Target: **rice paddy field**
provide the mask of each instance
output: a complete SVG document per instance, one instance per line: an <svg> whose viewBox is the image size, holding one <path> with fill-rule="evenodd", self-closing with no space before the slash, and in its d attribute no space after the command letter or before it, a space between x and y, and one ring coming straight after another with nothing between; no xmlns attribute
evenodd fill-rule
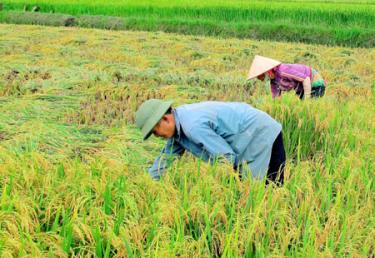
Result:
<svg viewBox="0 0 375 258"><path fill-rule="evenodd" d="M233 37L240 38L267 39L280 41L314 43L329 45L338 45L352 47L362 47L371 48L375 47L375 1L351 1L343 0L325 1L321 0L307 1L252 1L236 0L232 1L214 0L203 1L193 0L157 1L143 0L139 1L131 0L111 0L107 1L71 0L3 0L3 10L0 15L0 21L10 23L53 25L60 25L127 30L139 30L173 32L192 35L217 36L224 38Z"/></svg>
<svg viewBox="0 0 375 258"><path fill-rule="evenodd" d="M93 1L5 0L0 15L1 22L21 24L0 24L0 257L374 257L375 221L374 193L375 147L375 92L374 1L319 0L311 1L173 1ZM268 113L282 124L287 158L285 186L278 188L251 179L241 180L228 164L207 164L188 154L174 162L160 181L153 181L147 171L165 142L154 137L143 143L140 131L134 127L134 114L138 106L149 98L174 99L175 105L210 100L246 102ZM251 62L255 54L274 58L286 63L304 63L317 69L328 82L326 95L320 99L301 101L291 92L274 101L265 82L245 80ZM255 24L262 29L246 34ZM35 4L41 9L36 12L30 12ZM269 28L283 29L279 34ZM36 24L49 24L57 27L40 26ZM92 29L84 27L106 28L111 30ZM63 24L72 17L72 24Z"/></svg>
<svg viewBox="0 0 375 258"><path fill-rule="evenodd" d="M375 50L234 39L221 39L154 32L109 31L89 29L1 24L0 47L0 174L0 257L275 257L373 257L374 241L375 87L374 78ZM265 187L262 182L239 179L229 166L208 165L188 155L173 164L160 182L152 181L146 170L163 145L163 141L154 138L142 143L140 132L133 126L134 112L139 104L149 98L175 99L176 105L206 100L244 101L269 113L282 123L288 160L285 186L281 188ZM264 83L244 81L254 54L270 55L285 62L303 62L317 68L329 82L327 94L323 99L302 102L292 93L273 101Z"/></svg>

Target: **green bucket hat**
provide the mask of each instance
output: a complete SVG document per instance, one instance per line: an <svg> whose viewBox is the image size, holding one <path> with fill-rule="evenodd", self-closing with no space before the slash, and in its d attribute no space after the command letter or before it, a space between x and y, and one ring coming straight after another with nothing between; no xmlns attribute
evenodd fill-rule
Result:
<svg viewBox="0 0 375 258"><path fill-rule="evenodd" d="M143 140L145 140L151 135L152 131L155 126L161 119L171 106L174 101L164 101L157 99L151 99L144 102L138 109L135 115L136 125L142 132L143 136Z"/></svg>

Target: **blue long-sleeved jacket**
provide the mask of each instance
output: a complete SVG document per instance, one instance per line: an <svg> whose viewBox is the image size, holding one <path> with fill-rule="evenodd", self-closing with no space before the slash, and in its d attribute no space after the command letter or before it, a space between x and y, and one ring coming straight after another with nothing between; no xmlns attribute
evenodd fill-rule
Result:
<svg viewBox="0 0 375 258"><path fill-rule="evenodd" d="M183 154L185 150L206 161L218 159L225 157L235 168L242 164L247 164L249 169L242 169L244 177L248 176L249 170L254 178L262 179L266 174L270 160L271 152L273 144L276 138L281 131L281 125L264 112L254 108L246 103L228 102L203 102L199 103L183 105L177 108L173 112L176 123L176 132L174 136L168 140L160 155L155 161L149 172L154 179L159 179L164 172L168 165L168 161Z"/></svg>

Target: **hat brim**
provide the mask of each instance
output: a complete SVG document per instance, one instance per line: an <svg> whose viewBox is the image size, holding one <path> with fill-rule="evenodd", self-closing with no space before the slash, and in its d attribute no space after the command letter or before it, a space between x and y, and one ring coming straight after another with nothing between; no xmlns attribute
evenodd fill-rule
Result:
<svg viewBox="0 0 375 258"><path fill-rule="evenodd" d="M172 105L173 101L166 101L162 103L162 105L156 110L155 111L155 115L151 116L146 122L142 128L143 140L146 140L151 136L153 129L156 125L161 119Z"/></svg>
<svg viewBox="0 0 375 258"><path fill-rule="evenodd" d="M248 76L247 80L251 80L259 76L260 75L261 75L267 72L267 71L263 72L260 72L256 74L253 74ZM270 70L273 69L272 67Z"/></svg>
<svg viewBox="0 0 375 258"><path fill-rule="evenodd" d="M282 63L280 61L265 57L257 55L254 58L248 73L247 80L250 80L255 78L262 74L263 74L272 69L276 67Z"/></svg>

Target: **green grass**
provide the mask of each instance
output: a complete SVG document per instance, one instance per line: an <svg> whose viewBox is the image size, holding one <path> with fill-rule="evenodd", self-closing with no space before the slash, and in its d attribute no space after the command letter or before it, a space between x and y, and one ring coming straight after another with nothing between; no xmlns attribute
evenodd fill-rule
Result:
<svg viewBox="0 0 375 258"><path fill-rule="evenodd" d="M371 257L374 249L374 207L373 198L374 182L375 112L374 49L359 49L233 39L221 39L160 33L111 31L2 24L0 28L0 57L2 61L0 68L0 256L64 257L68 256L129 257L267 257L274 256L311 257ZM163 141L154 138L142 143L140 132L133 125L135 107L144 100L152 97L175 99L176 105L206 100L244 101L267 112L283 124L284 138L287 153L286 184L283 188L264 187L263 183L250 180L241 181L228 165L209 165L188 155L173 164L160 182L152 181L146 170L162 147ZM315 101L301 102L293 93L273 102L267 88L260 82L245 83L247 70L255 54L267 55L285 62L302 62L317 68L329 83L326 97Z"/></svg>
<svg viewBox="0 0 375 258"><path fill-rule="evenodd" d="M367 28L373 28L374 21L373 21L375 6L371 5L355 4L341 5L329 3L306 3L278 2L271 5L265 2L235 3L220 4L213 2L199 3L183 2L176 2L171 4L167 4L162 2L121 2L93 3L90 1L35 1L35 4L39 6L43 12L51 12L66 13L74 15L90 14L95 15L123 16L127 17L147 15L147 17L163 18L200 19L230 22L239 22L243 21L250 22L264 22L273 23L277 22L284 23L337 26L345 26ZM24 2L16 3L12 1L7 4L7 0L4 4L4 10L18 10L23 9L25 5L33 6L33 2Z"/></svg>
<svg viewBox="0 0 375 258"><path fill-rule="evenodd" d="M281 41L291 41L359 47L374 47L375 7L374 2L369 3L361 2L357 3L351 2L344 4L338 4L334 2L310 2L301 4L301 2L275 2L271 4L261 1L257 2L237 1L232 2L224 1L220 2L212 1L175 1L171 3L167 1L111 1L104 3L100 1L26 1L4 1L4 8L5 12L22 10L27 6L26 11L34 5L38 5L41 12L70 14L76 17L76 25L91 27L122 29L175 32L187 34L262 39L269 39ZM18 14L12 12L3 14L2 21L13 23L32 23L50 25L56 24L51 17L44 18L36 14L28 14L29 18L24 18L22 13ZM99 17L84 17L88 15L115 16L104 19ZM116 17L123 17L118 21L112 21Z"/></svg>

